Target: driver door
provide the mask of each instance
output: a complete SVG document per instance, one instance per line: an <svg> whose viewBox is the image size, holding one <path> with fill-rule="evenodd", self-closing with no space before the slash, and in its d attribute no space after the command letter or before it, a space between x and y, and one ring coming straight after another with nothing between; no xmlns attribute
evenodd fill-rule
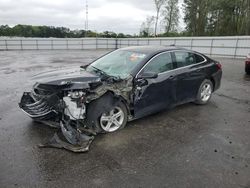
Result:
<svg viewBox="0 0 250 188"><path fill-rule="evenodd" d="M174 65L172 59L172 54L169 52L166 52L159 54L152 58L137 75L134 82L135 91L134 100L134 109L135 119L161 110L165 108L170 107L173 103L175 94L174 73Z"/></svg>

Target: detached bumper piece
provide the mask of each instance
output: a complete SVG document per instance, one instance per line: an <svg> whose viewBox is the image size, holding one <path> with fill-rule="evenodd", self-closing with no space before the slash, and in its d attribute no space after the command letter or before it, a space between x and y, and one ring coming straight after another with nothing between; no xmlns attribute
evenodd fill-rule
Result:
<svg viewBox="0 0 250 188"><path fill-rule="evenodd" d="M29 116L34 119L41 120L49 119L49 118L53 117L56 113L50 105L46 99L42 98L38 100L33 98L30 92L24 92L24 93L19 104L19 107Z"/></svg>
<svg viewBox="0 0 250 188"><path fill-rule="evenodd" d="M54 135L47 143L39 145L39 147L45 148L50 147L64 149L77 153L85 152L89 151L89 148L91 144L94 139L94 136L91 136L84 133L76 127L69 122L71 121L61 121L60 124L61 130L54 134Z"/></svg>

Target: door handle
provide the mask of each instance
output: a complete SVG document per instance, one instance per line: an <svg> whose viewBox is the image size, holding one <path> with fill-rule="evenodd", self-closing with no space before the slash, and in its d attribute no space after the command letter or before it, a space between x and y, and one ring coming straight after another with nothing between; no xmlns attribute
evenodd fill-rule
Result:
<svg viewBox="0 0 250 188"><path fill-rule="evenodd" d="M176 76L173 75L169 76L169 79L174 79L174 77Z"/></svg>

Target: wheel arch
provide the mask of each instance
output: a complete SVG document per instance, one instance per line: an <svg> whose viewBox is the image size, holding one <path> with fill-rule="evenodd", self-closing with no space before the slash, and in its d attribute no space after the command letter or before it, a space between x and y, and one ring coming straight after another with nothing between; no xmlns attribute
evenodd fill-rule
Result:
<svg viewBox="0 0 250 188"><path fill-rule="evenodd" d="M213 93L215 89L215 81L213 77L211 77L207 79L210 80L212 82L213 86Z"/></svg>
<svg viewBox="0 0 250 188"><path fill-rule="evenodd" d="M91 128L98 133L102 132L102 130L99 126L98 124L98 120L103 112L106 111L108 112L112 107L113 106L120 102L123 104L124 104L127 115L130 115L130 110L129 112L128 107L126 101L122 96L115 94L115 92L109 90L102 95L94 100L91 101L86 107L86 117L85 121L87 126L90 128Z"/></svg>
<svg viewBox="0 0 250 188"><path fill-rule="evenodd" d="M111 90L109 90L103 95L107 94L111 94L112 95L124 104L128 113L128 115L131 115L131 110L130 110L128 101L122 96L117 94L113 91Z"/></svg>

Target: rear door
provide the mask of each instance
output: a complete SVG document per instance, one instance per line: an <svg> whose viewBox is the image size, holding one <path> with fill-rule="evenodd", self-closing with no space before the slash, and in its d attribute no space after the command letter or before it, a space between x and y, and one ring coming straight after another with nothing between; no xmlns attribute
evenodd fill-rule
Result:
<svg viewBox="0 0 250 188"><path fill-rule="evenodd" d="M165 108L171 105L172 103L175 90L174 86L172 82L173 81L174 67L171 52L165 52L155 56L155 57L151 59L137 75L135 79L135 88L134 105L134 109L135 117L138 118L147 115ZM158 73L158 78L148 79L138 79L138 75L148 72Z"/></svg>
<svg viewBox="0 0 250 188"><path fill-rule="evenodd" d="M183 103L192 101L196 98L198 90L202 82L206 77L205 67L205 63L206 59L200 55L187 51L183 51L179 50L181 51L175 51L173 52L175 65L176 67L176 82L177 80L176 89L176 103Z"/></svg>

